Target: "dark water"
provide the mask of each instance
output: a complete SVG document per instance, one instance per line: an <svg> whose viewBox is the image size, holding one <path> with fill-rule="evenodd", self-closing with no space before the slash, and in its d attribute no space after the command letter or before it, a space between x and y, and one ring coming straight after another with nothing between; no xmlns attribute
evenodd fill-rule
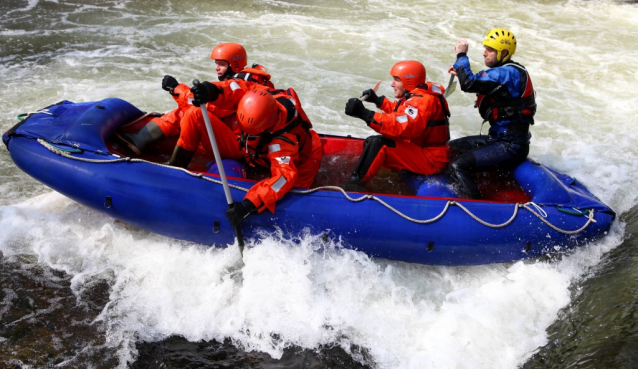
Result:
<svg viewBox="0 0 638 369"><path fill-rule="evenodd" d="M550 343L541 349L525 364L523 368L638 368L638 210L634 209L623 219L627 222L626 239L622 244L607 255L602 263L596 266L592 277L572 287L574 298L570 305L561 311L559 320L548 328Z"/></svg>

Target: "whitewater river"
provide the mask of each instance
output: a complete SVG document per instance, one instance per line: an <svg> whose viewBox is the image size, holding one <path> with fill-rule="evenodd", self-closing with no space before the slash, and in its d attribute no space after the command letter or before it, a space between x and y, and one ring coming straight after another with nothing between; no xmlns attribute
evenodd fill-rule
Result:
<svg viewBox="0 0 638 369"><path fill-rule="evenodd" d="M335 244L326 246L308 234L298 245L274 234L261 245L246 248L242 273L236 271L237 248L209 247L182 242L133 228L84 207L38 183L15 167L5 146L0 144L0 366L9 368L60 367L93 367L394 368L601 368L638 366L638 144L638 4L614 1L414 0L392 1L368 0L246 0L224 1L179 0L2 0L0 7L0 132L11 129L20 113L30 112L64 99L79 102L119 96L144 110L166 112L175 104L159 84L166 73L182 81L212 78L214 63L208 58L213 47L222 42L240 42L248 49L249 61L266 65L277 87L294 86L318 132L366 137L372 133L362 121L343 115L345 101L382 80L380 94L391 95L389 68L400 59L417 59L426 65L429 80L447 84L457 39L468 38L473 69L482 69L482 37L489 28L505 27L517 34L518 48L514 59L528 67L537 92L538 107L530 157L578 179L620 215L606 238L565 255L514 263L468 267L434 267L373 259ZM473 105L474 97L458 90L450 97L452 138L479 133L481 124Z"/></svg>

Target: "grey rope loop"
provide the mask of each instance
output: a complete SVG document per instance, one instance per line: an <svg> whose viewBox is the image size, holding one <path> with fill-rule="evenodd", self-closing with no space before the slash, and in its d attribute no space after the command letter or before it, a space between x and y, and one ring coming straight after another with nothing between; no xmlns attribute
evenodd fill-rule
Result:
<svg viewBox="0 0 638 369"><path fill-rule="evenodd" d="M373 195L365 194L358 198L353 198L345 191L341 187L335 186L324 186L306 190L291 190L290 192L298 194L308 194L322 190L329 190L341 192L350 202L360 202L368 199L378 202L385 207L399 216L411 222L422 224L429 224L435 222L444 216L452 205L458 206L468 215L481 224L491 228L502 228L512 223L518 214L518 209L522 207L530 212L551 228L558 232L569 235L577 234L585 229L592 223L596 223L594 216L594 210L590 208L587 222L580 228L572 231L560 229L545 219L544 216L535 211L533 207L544 213L539 206L532 202L514 204L514 211L511 217L503 223L499 224L493 224L480 219L464 206L456 201L448 200L443 209L438 215L430 219L420 220L412 218L402 213L378 197ZM164 164L152 162L142 159L128 157L115 159L91 159L75 157L68 152L58 149L42 139L38 139L38 142L52 152L70 159L91 163L104 163L135 162L151 164L174 170L179 170L191 176L221 185L222 182L209 177L201 173L195 173L183 168L171 166ZM229 187L246 192L250 189L230 184Z"/></svg>
<svg viewBox="0 0 638 369"><path fill-rule="evenodd" d="M152 162L142 159L126 157L127 158L109 159L93 159L81 158L73 156L69 153L58 149L42 139L37 139L39 143L52 152L70 159L84 162L100 164L107 163L132 162L145 163L183 172L191 176L201 178L210 182L218 184L222 184L222 182L209 177L204 176L200 173L195 173L183 168L172 166L165 164ZM247 189L236 185L228 184L233 188L246 192L249 190Z"/></svg>
<svg viewBox="0 0 638 369"><path fill-rule="evenodd" d="M528 204L522 205L529 211L550 227L555 230L562 233L570 235L572 234L576 234L580 232L586 228L590 223L594 223L598 222L594 219L594 210L592 209L589 210L588 219L586 223L580 228L576 230L570 231L563 230L557 227L550 223L540 215L528 207Z"/></svg>

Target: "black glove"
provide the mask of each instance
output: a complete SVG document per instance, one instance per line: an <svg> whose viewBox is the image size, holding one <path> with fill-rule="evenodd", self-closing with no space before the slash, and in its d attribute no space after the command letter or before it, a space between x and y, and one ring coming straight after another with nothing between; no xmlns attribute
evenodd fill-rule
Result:
<svg viewBox="0 0 638 369"><path fill-rule="evenodd" d="M162 89L168 91L172 94L174 89L179 85L178 81L173 77L169 75L165 75L162 81Z"/></svg>
<svg viewBox="0 0 638 369"><path fill-rule="evenodd" d="M367 97L365 100L366 102L370 102L376 104L378 99L378 97L373 89L369 89L362 92L362 98L367 95Z"/></svg>
<svg viewBox="0 0 638 369"><path fill-rule="evenodd" d="M235 228L240 225L243 220L251 214L257 212L257 209L252 202L246 199L242 202L235 202L229 206L225 213L232 227Z"/></svg>
<svg viewBox="0 0 638 369"><path fill-rule="evenodd" d="M363 109L365 109L361 100L357 98L350 98L347 102L345 108L345 114L354 117L359 117L360 114Z"/></svg>
<svg viewBox="0 0 638 369"><path fill-rule="evenodd" d="M362 101L357 98L350 98L346 104L345 109L345 114L353 117L357 117L365 121L368 126L372 121L374 116L374 112L369 110L364 107Z"/></svg>
<svg viewBox="0 0 638 369"><path fill-rule="evenodd" d="M213 84L209 82L203 82L197 85L196 85L191 88L191 92L193 93L193 100L192 102L194 106L198 107L202 104L204 104L211 101L215 101L219 95L220 91L218 87Z"/></svg>
<svg viewBox="0 0 638 369"><path fill-rule="evenodd" d="M381 108L380 107L385 99L385 96L377 96L375 91L373 89L369 89L364 91L363 90L362 97L367 95L367 97L365 100L366 102L370 102L375 104L377 108Z"/></svg>

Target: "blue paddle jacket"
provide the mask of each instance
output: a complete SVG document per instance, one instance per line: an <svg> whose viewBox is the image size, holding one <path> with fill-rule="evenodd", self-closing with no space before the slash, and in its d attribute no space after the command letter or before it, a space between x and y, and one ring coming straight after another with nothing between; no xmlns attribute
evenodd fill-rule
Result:
<svg viewBox="0 0 638 369"><path fill-rule="evenodd" d="M498 66L473 74L470 67L469 60L465 53L459 53L454 65L462 91L478 94L476 105L482 118L490 123L489 139L493 141L507 141L515 143L529 143L530 136L529 131L529 125L534 123L533 118L536 110L535 95L531 80L525 67L512 61L508 61Z"/></svg>

